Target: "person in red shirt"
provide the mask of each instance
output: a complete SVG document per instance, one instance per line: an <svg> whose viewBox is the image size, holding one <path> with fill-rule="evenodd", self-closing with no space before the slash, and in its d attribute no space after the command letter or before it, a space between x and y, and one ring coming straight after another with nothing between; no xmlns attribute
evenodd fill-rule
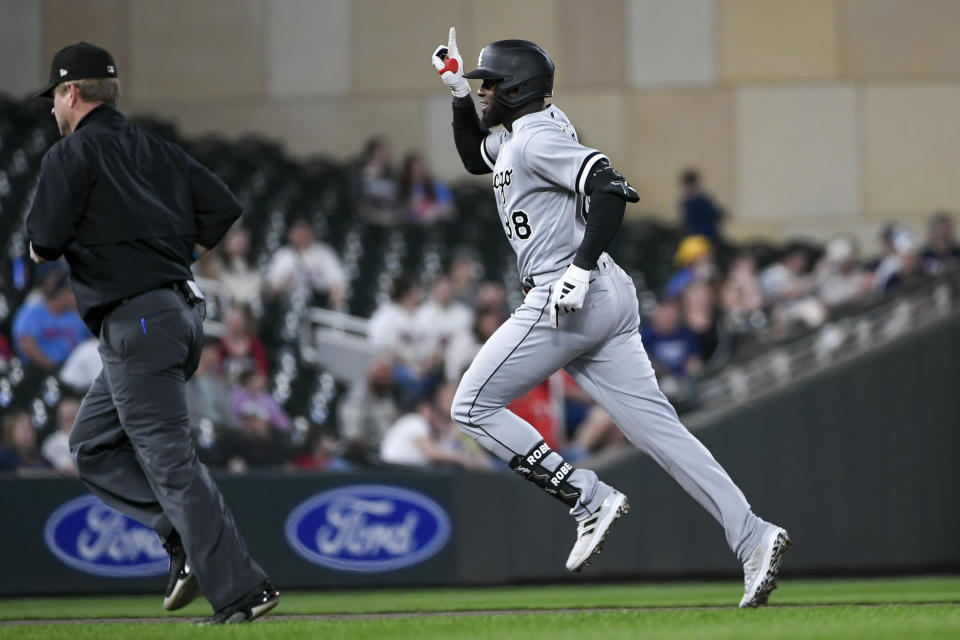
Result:
<svg viewBox="0 0 960 640"><path fill-rule="evenodd" d="M230 381L236 382L241 372L254 368L265 377L268 375L266 353L262 343L255 334L253 318L248 306L234 306L227 311L225 325L225 333L218 345L219 368Z"/></svg>

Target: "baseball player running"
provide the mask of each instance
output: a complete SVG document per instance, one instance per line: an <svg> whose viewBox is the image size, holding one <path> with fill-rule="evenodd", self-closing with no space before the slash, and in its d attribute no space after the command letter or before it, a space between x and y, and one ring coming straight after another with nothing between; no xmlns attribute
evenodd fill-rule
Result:
<svg viewBox="0 0 960 640"><path fill-rule="evenodd" d="M532 42L521 40L496 41L481 50L478 68L465 74L452 27L448 44L437 47L430 60L453 95L453 125L456 147L468 173L493 175L493 189L504 231L517 256L519 272L526 292L524 302L484 345L459 383L451 414L461 428L523 477L567 505L578 524L576 540L565 567L579 572L599 550L611 526L630 509L625 495L602 481L590 470L575 468L547 446L537 430L504 407L562 367L609 413L634 445L645 451L723 526L728 544L744 565L745 589L740 607L756 607L766 604L790 538L785 530L754 515L742 492L704 446L681 424L675 411L660 390L639 334L638 303L633 281L604 251L618 229L627 203L639 201L635 190L601 152L579 144L575 129L561 110L543 100L552 95L554 65L548 53ZM477 115L466 78L482 80L479 95L482 120Z"/></svg>

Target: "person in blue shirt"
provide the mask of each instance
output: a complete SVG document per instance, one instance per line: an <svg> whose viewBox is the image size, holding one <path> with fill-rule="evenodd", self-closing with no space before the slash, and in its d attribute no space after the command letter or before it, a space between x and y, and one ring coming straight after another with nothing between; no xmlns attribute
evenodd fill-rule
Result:
<svg viewBox="0 0 960 640"><path fill-rule="evenodd" d="M643 344L650 357L656 371L660 374L666 374L685 379L696 374L702 367L699 345L696 336L688 329L682 325L679 305L677 299L667 297L658 304L653 313L649 323L641 327L641 336Z"/></svg>
<svg viewBox="0 0 960 640"><path fill-rule="evenodd" d="M26 364L48 371L53 371L64 362L76 346L90 337L90 333L76 309L74 297L69 285L69 276L64 271L51 274L41 285L42 299L27 303L20 308L14 317L12 333L17 354Z"/></svg>
<svg viewBox="0 0 960 640"><path fill-rule="evenodd" d="M682 224L686 235L698 235L705 236L711 243L716 244L720 238L720 224L727 218L727 214L702 187L700 173L694 169L687 169L681 175L680 179L681 195L679 206Z"/></svg>

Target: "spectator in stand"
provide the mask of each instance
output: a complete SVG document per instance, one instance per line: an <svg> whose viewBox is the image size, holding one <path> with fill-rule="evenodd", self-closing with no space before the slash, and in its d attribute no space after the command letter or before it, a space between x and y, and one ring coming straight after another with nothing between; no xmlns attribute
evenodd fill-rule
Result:
<svg viewBox="0 0 960 640"><path fill-rule="evenodd" d="M243 227L235 227L228 232L223 245L223 259L219 271L218 278L228 292L232 303L258 308L260 301L260 293L262 286L262 278L258 269L251 265L249 256L250 246L250 231Z"/></svg>
<svg viewBox="0 0 960 640"><path fill-rule="evenodd" d="M509 314L507 303L506 293L502 284L494 281L484 281L478 288L476 297L475 306L476 310L491 310L500 313L501 320L506 318Z"/></svg>
<svg viewBox="0 0 960 640"><path fill-rule="evenodd" d="M684 171L680 177L680 188L681 194L679 204L680 215L685 235L699 235L704 237L713 244L717 244L720 240L721 235L720 226L728 217L726 213L702 187L700 174L697 170L692 168Z"/></svg>
<svg viewBox="0 0 960 640"><path fill-rule="evenodd" d="M405 204L407 219L420 224L429 224L452 217L454 208L453 195L449 187L443 182L432 177L427 167L424 157L418 152L411 152L405 157L400 185L400 201Z"/></svg>
<svg viewBox="0 0 960 640"><path fill-rule="evenodd" d="M57 406L57 430L45 438L42 444L41 451L46 461L58 471L65 474L76 475L77 471L69 447L69 435L75 421L81 403L75 398L66 395Z"/></svg>
<svg viewBox="0 0 960 640"><path fill-rule="evenodd" d="M434 347L438 352L444 352L455 334L465 331L469 331L473 321L474 313L472 309L466 305L453 299L453 289L449 278L442 275L435 281L431 291L431 297L416 311L416 320L420 327L420 331L432 337L436 343Z"/></svg>
<svg viewBox="0 0 960 640"><path fill-rule="evenodd" d="M313 229L305 219L297 219L288 231L288 244L277 251L268 266L265 279L268 291L272 297L283 296L297 297L306 303L339 310L343 306L346 275L339 258L332 248L315 240Z"/></svg>
<svg viewBox="0 0 960 640"><path fill-rule="evenodd" d="M359 203L361 216L373 224L393 225L404 218L399 186L394 176L391 165L392 151L389 143L382 136L374 136L367 141L362 158L362 164L359 174Z"/></svg>
<svg viewBox="0 0 960 640"><path fill-rule="evenodd" d="M453 335L445 353L444 368L446 381L456 385L473 360L480 348L493 334L503 321L503 314L497 309L486 309L478 311L470 329L459 332Z"/></svg>
<svg viewBox="0 0 960 640"><path fill-rule="evenodd" d="M219 364L220 354L218 345L214 343L206 343L202 349L197 368L194 374L186 384L186 392L191 428L198 434L204 427L203 421L207 421L210 428L219 431L239 429L239 423L231 403L229 389L225 378L220 372Z"/></svg>
<svg viewBox="0 0 960 640"><path fill-rule="evenodd" d="M227 312L225 322L225 332L218 345L218 354L219 368L229 381L236 382L241 372L254 368L266 378L268 372L266 354L263 344L255 333L253 316L248 306L233 306Z"/></svg>
<svg viewBox="0 0 960 640"><path fill-rule="evenodd" d="M721 302L727 327L732 333L741 334L752 333L766 326L767 322L763 309L764 301L757 274L755 258L748 252L741 252L734 257L729 266L726 279L721 292Z"/></svg>
<svg viewBox="0 0 960 640"><path fill-rule="evenodd" d="M69 276L63 271L51 274L41 285L42 300L23 305L14 317L13 334L17 353L25 363L51 373L60 366L80 343L91 336L77 311L74 297L69 285Z"/></svg>
<svg viewBox="0 0 960 640"><path fill-rule="evenodd" d="M892 225L885 228L882 233L887 252L878 263L873 275L873 290L879 292L887 292L899 287L911 284L921 275L917 243L913 233L906 229L897 225Z"/></svg>
<svg viewBox="0 0 960 640"><path fill-rule="evenodd" d="M380 449L380 455L384 462L402 465L424 467L449 465L472 469L490 469L490 462L486 454L474 448L470 448L460 436L460 431L449 416L456 387L448 383L438 388L434 398L424 397L418 401L415 412L404 415L386 431Z"/></svg>
<svg viewBox="0 0 960 640"><path fill-rule="evenodd" d="M715 297L714 289L707 283L700 281L695 281L686 288L681 296L681 304L682 324L695 336L698 346L698 351L702 360L706 363L712 362L716 356L718 360L727 353L729 347L719 317Z"/></svg>
<svg viewBox="0 0 960 640"><path fill-rule="evenodd" d="M569 459L580 460L591 454L597 453L602 450L626 444L626 438L606 411L599 405L594 404L590 407L584 419L575 432L573 441L564 453L564 458Z"/></svg>
<svg viewBox="0 0 960 640"><path fill-rule="evenodd" d="M684 237L678 246L674 259L674 264L680 269L672 275L666 286L665 295L671 298L680 296L685 288L695 281L710 282L716 274L716 269L713 258L712 248L710 242L705 236L698 235Z"/></svg>
<svg viewBox="0 0 960 640"><path fill-rule="evenodd" d="M759 280L766 304L773 307L773 320L776 329L782 333L795 323L800 323L809 327L818 327L826 319L826 308L822 302L813 295L815 284L814 279L807 273L808 257L806 250L800 245L793 244L787 247L780 260L769 266L760 273Z"/></svg>
<svg viewBox="0 0 960 640"><path fill-rule="evenodd" d="M929 223L928 232L928 242L921 255L922 270L929 275L936 275L953 266L960 265L960 246L955 239L952 217L945 211L939 211L933 215Z"/></svg>
<svg viewBox="0 0 960 640"><path fill-rule="evenodd" d="M99 340L92 336L75 348L61 367L59 375L60 381L80 396L85 395L101 371L103 366L99 351Z"/></svg>
<svg viewBox="0 0 960 640"><path fill-rule="evenodd" d="M479 284L479 275L482 269L476 255L472 249L462 248L455 252L448 271L453 291L453 298L459 302L471 307L475 306Z"/></svg>
<svg viewBox="0 0 960 640"><path fill-rule="evenodd" d="M375 357L370 363L365 381L354 383L338 410L340 425L340 434L344 441L347 459L361 464L369 461L369 452L378 451L385 432L396 420L400 414L396 388L393 383L393 373L390 359L386 357Z"/></svg>
<svg viewBox="0 0 960 640"><path fill-rule="evenodd" d="M230 391L230 403L235 415L243 422L243 418L252 416L266 421L271 430L286 431L291 429L291 422L286 414L273 397L267 390L267 377L256 368L250 368L240 374L239 383Z"/></svg>
<svg viewBox="0 0 960 640"><path fill-rule="evenodd" d="M419 286L407 275L400 275L394 280L390 301L376 310L369 321L369 339L374 349L392 357L394 380L409 400L426 394L441 378L442 351L438 350L429 328L423 328L417 320L417 313L421 300Z"/></svg>
<svg viewBox="0 0 960 640"><path fill-rule="evenodd" d="M649 323L641 331L642 340L645 348L657 373L681 379L686 379L699 373L703 366L696 336L682 324L680 306L676 299L667 297L660 301L654 310Z"/></svg>
<svg viewBox="0 0 960 640"><path fill-rule="evenodd" d="M20 410L7 411L3 419L2 439L0 439L0 473L20 473L36 470L49 469L51 465L46 461L37 449L37 433L27 412Z"/></svg>
<svg viewBox="0 0 960 640"><path fill-rule="evenodd" d="M352 469L351 465L337 453L336 441L333 435L327 428L321 427L312 430L302 453L294 461L297 468L309 471L322 471L329 472L348 471Z"/></svg>
<svg viewBox="0 0 960 640"><path fill-rule="evenodd" d="M828 241L824 255L815 269L816 287L817 297L830 309L839 308L857 302L869 293L872 279L870 273L860 265L859 246L853 237L841 236Z"/></svg>
<svg viewBox="0 0 960 640"><path fill-rule="evenodd" d="M223 447L228 456L227 468L234 472L243 472L252 467L275 467L291 465L295 456L295 452L287 437L273 426L273 422L267 410L256 404L243 405L239 418L242 430L227 435Z"/></svg>

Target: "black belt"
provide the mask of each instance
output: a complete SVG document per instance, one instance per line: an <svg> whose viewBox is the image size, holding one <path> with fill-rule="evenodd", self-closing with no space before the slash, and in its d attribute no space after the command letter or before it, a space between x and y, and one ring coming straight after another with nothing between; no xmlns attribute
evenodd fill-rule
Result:
<svg viewBox="0 0 960 640"><path fill-rule="evenodd" d="M203 297L197 298L188 286L187 281L172 281L150 290L138 293L128 297L109 303L105 308L104 317L118 307L126 304L135 298L150 292L166 289L172 289L184 297L189 304L194 305L204 301Z"/></svg>

